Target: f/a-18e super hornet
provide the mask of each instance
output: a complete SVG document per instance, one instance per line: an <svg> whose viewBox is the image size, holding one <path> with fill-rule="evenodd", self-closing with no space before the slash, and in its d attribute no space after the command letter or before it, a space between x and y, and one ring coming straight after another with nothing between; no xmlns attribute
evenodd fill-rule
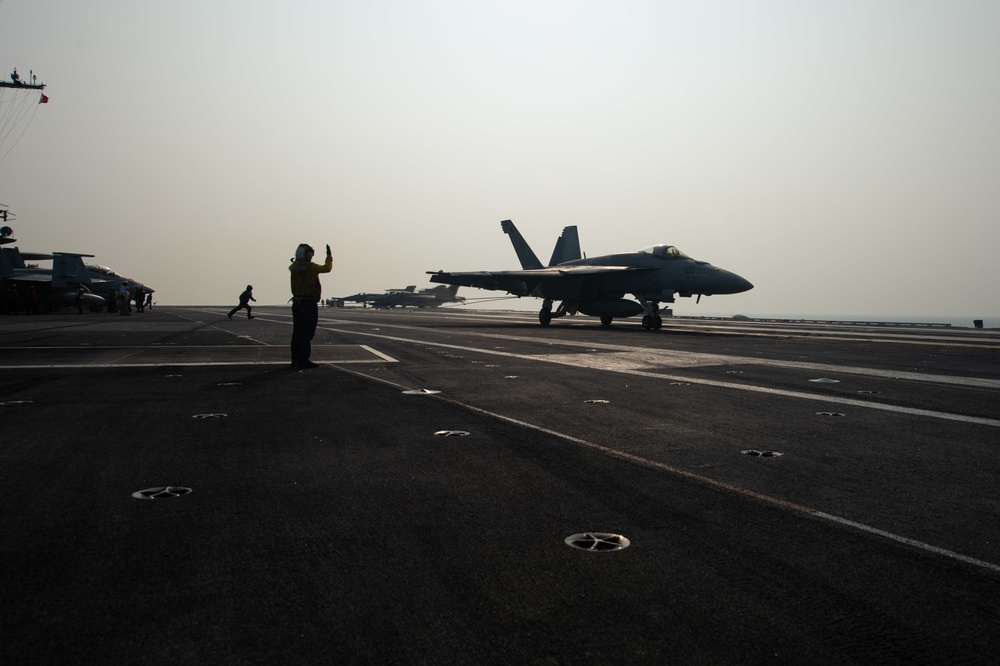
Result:
<svg viewBox="0 0 1000 666"><path fill-rule="evenodd" d="M448 303L464 303L465 298L456 296L458 286L437 286L432 288L416 291L416 285L411 285L403 289L391 289L381 294L361 293L339 299L344 301L364 303L374 308L383 308L402 307L435 308Z"/></svg>
<svg viewBox="0 0 1000 666"><path fill-rule="evenodd" d="M463 272L428 272L433 282L507 292L516 296L531 296L544 299L539 315L540 325L547 326L553 318L580 313L600 318L602 325L609 326L614 318L643 315L642 324L645 329L658 329L663 325L658 304L675 302L675 296L688 297L740 293L754 288L750 282L734 273L691 258L674 246L665 244L650 246L639 251L581 259L576 227L567 227L556 246L549 267L543 267L510 220L501 223L503 231L509 236L522 265L522 270ZM555 301L562 301L554 313L552 308ZM623 298L627 294L634 296L636 301Z"/></svg>

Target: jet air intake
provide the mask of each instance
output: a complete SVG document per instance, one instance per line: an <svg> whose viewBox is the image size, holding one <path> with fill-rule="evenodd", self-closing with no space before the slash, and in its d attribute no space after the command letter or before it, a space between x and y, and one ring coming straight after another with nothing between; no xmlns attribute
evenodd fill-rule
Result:
<svg viewBox="0 0 1000 666"><path fill-rule="evenodd" d="M638 302L626 299L595 299L597 300L580 301L577 308L579 312L589 316L621 318L635 316L642 313L645 309Z"/></svg>

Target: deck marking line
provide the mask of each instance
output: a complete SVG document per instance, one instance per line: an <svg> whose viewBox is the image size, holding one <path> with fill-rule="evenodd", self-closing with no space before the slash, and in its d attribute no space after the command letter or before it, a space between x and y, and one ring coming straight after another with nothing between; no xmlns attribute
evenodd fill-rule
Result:
<svg viewBox="0 0 1000 666"><path fill-rule="evenodd" d="M1000 420L884 404L843 397L823 395L730 382L664 374L632 369L610 369L609 371L655 379L674 381L682 381L687 383L773 395L898 413L933 418L937 418L993 427L1000 427ZM547 355L527 355L511 352L420 340L373 333L326 328L324 329L334 332L372 337L398 342L439 347L466 352L487 354L533 361L540 361L580 367L582 363L570 363L564 358L551 358ZM586 359L585 354L577 358L574 354L575 359L579 358Z"/></svg>
<svg viewBox="0 0 1000 666"><path fill-rule="evenodd" d="M927 381L983 388L1000 388L1000 380L971 377L962 377L905 371L896 371L848 366L834 366L827 364L767 359L752 357L694 352L684 352L652 347L637 347L600 343L562 340L554 343L563 346L624 352L630 354L641 353L664 359L663 364L679 367L726 364L767 366L833 372L889 379ZM492 333L468 332L470 336L530 343L538 343L537 338ZM424 327L401 324L379 324L385 327L424 332ZM327 330L346 334L377 335L360 331L323 327ZM358 324L348 320L325 320L325 323ZM405 338L390 338L406 342ZM469 349L462 346L455 349Z"/></svg>
<svg viewBox="0 0 1000 666"><path fill-rule="evenodd" d="M994 349L1000 346L1000 342L994 338L976 339L982 335L971 330L967 332L960 328L944 329L955 335L921 335L906 327L871 330L847 331L826 330L818 332L804 331L800 328L733 326L705 325L701 322L680 318L672 321L665 319L665 326L670 329L681 330L696 328L707 328L718 334L731 335L745 335L751 337L764 337L776 334L786 338L813 340L825 337L857 336L846 341L949 346ZM453 308L447 308L457 313L451 316L474 322L493 321L510 321L537 322L537 314L533 312L515 312L471 315ZM354 320L321 318L319 322L363 326L371 324ZM380 326L403 328L420 328L404 325L379 322ZM568 322L564 323L578 327L590 322ZM208 313L216 314L216 310L189 308ZM290 319L291 315L277 313L269 316L283 316ZM484 335L480 333L469 333L473 335ZM852 326L845 322L842 326ZM266 315L255 315L256 318ZM414 312L413 315L424 314Z"/></svg>
<svg viewBox="0 0 1000 666"><path fill-rule="evenodd" d="M814 509L686 470L597 444L593 442L484 409L438 394L433 394L425 397L448 403L473 412L545 434L598 451L609 456L692 480L713 487L755 499L771 505L882 537L927 552L995 572L1000 574L1000 565L995 564L967 556L858 522ZM384 378L371 376L358 371L337 367L339 371L381 383L402 390L412 388Z"/></svg>
<svg viewBox="0 0 1000 666"><path fill-rule="evenodd" d="M388 362L396 363L398 360L379 351L366 345L358 345L363 349L380 358Z"/></svg>

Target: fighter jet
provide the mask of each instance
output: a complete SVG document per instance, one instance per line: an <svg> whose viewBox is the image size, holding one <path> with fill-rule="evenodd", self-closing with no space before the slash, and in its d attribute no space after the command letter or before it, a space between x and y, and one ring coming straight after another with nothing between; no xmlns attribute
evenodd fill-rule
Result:
<svg viewBox="0 0 1000 666"><path fill-rule="evenodd" d="M38 305L46 308L75 307L79 285L83 285L85 290L81 300L83 306L92 309L100 308L105 302L103 298L91 292L90 288L92 284L83 262L83 257L90 257L94 255L63 252L54 252L50 254L22 253L15 247L2 247L0 251L0 293L6 295L10 286L14 285L23 299L23 290L33 286L38 294ZM0 246L16 242L11 236L14 230L6 226L0 229ZM52 269L45 269L26 261L52 260Z"/></svg>
<svg viewBox="0 0 1000 666"><path fill-rule="evenodd" d="M123 282L127 282L131 293L134 293L136 288L141 287L146 294L155 293L155 290L142 283L137 280L124 276L110 268L99 264L86 264L85 268L97 291L105 290L119 287Z"/></svg>
<svg viewBox="0 0 1000 666"><path fill-rule="evenodd" d="M410 307L426 308L428 307L435 308L445 304L455 302L464 303L465 298L456 296L458 286L440 286L416 291L416 285L411 285L403 289L391 289L381 294L361 293L339 299L345 301L360 302L375 308Z"/></svg>
<svg viewBox="0 0 1000 666"><path fill-rule="evenodd" d="M4 295L12 282L19 292L33 284L39 297L38 304L44 308L75 307L78 288L82 284L85 290L81 300L83 307L96 311L101 309L106 302L102 295L112 288L117 289L124 282L128 282L131 294L139 286L147 293L154 293L153 289L135 280L121 275L108 267L95 264L85 264L83 260L95 255L64 252L41 253L22 252L15 248L0 248L0 287ZM0 246L16 242L11 227L5 226L0 229ZM52 269L39 267L39 261L52 261Z"/></svg>
<svg viewBox="0 0 1000 666"><path fill-rule="evenodd" d="M522 265L522 270L463 272L428 271L433 282L507 292L518 297L530 296L544 299L539 315L540 324L545 327L555 318L578 313L599 317L602 325L609 326L614 319L642 315L643 329L659 329L662 325L659 304L675 302L675 296L688 297L740 293L754 288L750 282L734 273L691 258L673 245L662 244L650 246L639 251L588 258L579 257L579 246L575 227L567 227L556 246L550 266L543 268L510 219L501 222L502 230L509 236ZM552 308L555 301L562 301L554 312ZM633 295L635 301L624 298L626 294ZM566 256L576 254L577 258L567 259Z"/></svg>

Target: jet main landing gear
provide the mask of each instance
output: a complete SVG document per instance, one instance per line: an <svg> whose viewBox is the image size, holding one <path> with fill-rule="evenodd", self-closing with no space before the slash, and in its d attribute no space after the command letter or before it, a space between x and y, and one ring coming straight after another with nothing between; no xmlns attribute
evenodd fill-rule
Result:
<svg viewBox="0 0 1000 666"><path fill-rule="evenodd" d="M539 321L542 326L548 326L552 319L569 315L575 315L577 311L575 302L563 301L554 313L552 311L552 299L544 299L542 308L539 313Z"/></svg>

